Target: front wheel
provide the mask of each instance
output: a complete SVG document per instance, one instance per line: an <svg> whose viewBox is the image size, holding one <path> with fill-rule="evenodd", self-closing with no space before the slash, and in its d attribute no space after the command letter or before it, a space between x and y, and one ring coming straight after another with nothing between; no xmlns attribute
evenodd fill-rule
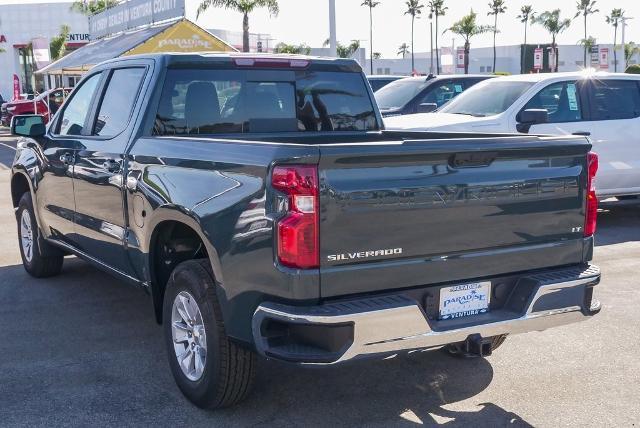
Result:
<svg viewBox="0 0 640 428"><path fill-rule="evenodd" d="M255 354L231 341L226 334L218 300L215 293L215 285L208 260L193 260L183 262L176 267L167 284L163 305L164 334L171 371L178 386L186 397L199 407L212 409L231 406L245 398L251 387L255 369Z"/></svg>
<svg viewBox="0 0 640 428"><path fill-rule="evenodd" d="M42 237L35 218L31 194L27 192L23 194L19 202L18 209L16 213L17 217L19 242L21 256L24 268L31 275L38 278L50 277L59 274L63 264L64 256L61 251L45 242Z"/></svg>

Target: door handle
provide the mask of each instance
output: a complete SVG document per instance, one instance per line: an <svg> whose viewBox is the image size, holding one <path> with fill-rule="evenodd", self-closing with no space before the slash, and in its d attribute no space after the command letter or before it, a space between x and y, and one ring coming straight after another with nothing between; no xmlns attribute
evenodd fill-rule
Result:
<svg viewBox="0 0 640 428"><path fill-rule="evenodd" d="M103 168L109 172L115 172L119 171L120 167L120 163L112 159L109 159L104 162L103 163Z"/></svg>
<svg viewBox="0 0 640 428"><path fill-rule="evenodd" d="M68 165L73 163L74 159L74 155L71 153L64 153L59 157L60 163L61 161L64 165Z"/></svg>
<svg viewBox="0 0 640 428"><path fill-rule="evenodd" d="M590 136L591 134L590 132L586 131L580 131L572 133L572 135L577 136Z"/></svg>

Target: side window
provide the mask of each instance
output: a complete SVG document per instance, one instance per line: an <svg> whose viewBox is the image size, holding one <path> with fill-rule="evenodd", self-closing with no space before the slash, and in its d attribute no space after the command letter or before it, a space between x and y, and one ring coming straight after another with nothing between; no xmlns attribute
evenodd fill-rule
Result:
<svg viewBox="0 0 640 428"><path fill-rule="evenodd" d="M549 114L549 123L573 122L582 120L582 116L580 94L576 81L565 82L557 82L546 87L537 93L525 106L522 110L531 109L546 109Z"/></svg>
<svg viewBox="0 0 640 428"><path fill-rule="evenodd" d="M464 91L464 84L462 81L454 82L449 81L441 84L437 84L430 86L427 93L419 103L435 103L439 107L452 99Z"/></svg>
<svg viewBox="0 0 640 428"><path fill-rule="evenodd" d="M122 132L126 127L132 112L138 90L142 81L145 71L141 66L136 68L131 68L115 69L112 73L101 103L94 128L93 135L109 137L115 136Z"/></svg>
<svg viewBox="0 0 640 428"><path fill-rule="evenodd" d="M637 82L633 80L594 80L589 92L590 102L590 120L596 121L601 120L629 119L639 117L640 115L640 89Z"/></svg>
<svg viewBox="0 0 640 428"><path fill-rule="evenodd" d="M97 73L84 82L81 86L74 91L72 97L67 103L60 121L59 135L79 135L82 133L89 108L101 77L101 73Z"/></svg>

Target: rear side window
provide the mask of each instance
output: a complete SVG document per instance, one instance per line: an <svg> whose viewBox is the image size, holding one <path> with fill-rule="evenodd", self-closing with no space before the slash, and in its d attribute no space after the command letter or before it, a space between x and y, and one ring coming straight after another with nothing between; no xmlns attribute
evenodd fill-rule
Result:
<svg viewBox="0 0 640 428"><path fill-rule="evenodd" d="M93 134L106 137L111 137L120 134L126 127L129 121L140 85L145 71L143 67L133 68L115 69L112 73L101 103L94 128Z"/></svg>
<svg viewBox="0 0 640 428"><path fill-rule="evenodd" d="M167 73L155 122L154 133L158 135L289 132L308 131L363 131L377 129L376 117L362 76L357 73L318 72L306 71L271 73L273 81L268 81L263 73L246 70L171 69Z"/></svg>
<svg viewBox="0 0 640 428"><path fill-rule="evenodd" d="M549 114L549 123L558 123L579 121L583 118L581 105L580 92L576 81L566 81L551 84L540 91L528 102L522 110L531 109L546 109Z"/></svg>
<svg viewBox="0 0 640 428"><path fill-rule="evenodd" d="M590 120L602 120L629 119L635 118L640 116L640 88L635 80L597 80L593 79L590 92Z"/></svg>
<svg viewBox="0 0 640 428"><path fill-rule="evenodd" d="M101 77L101 72L90 77L78 88L74 91L72 97L67 104L60 120L59 135L81 135L83 130L86 119L89 112L89 108Z"/></svg>

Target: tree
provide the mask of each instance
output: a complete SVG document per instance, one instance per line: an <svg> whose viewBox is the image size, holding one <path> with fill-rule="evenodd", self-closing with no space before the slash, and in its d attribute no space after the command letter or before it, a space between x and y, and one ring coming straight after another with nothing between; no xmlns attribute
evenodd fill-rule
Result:
<svg viewBox="0 0 640 428"><path fill-rule="evenodd" d="M102 12L106 9L115 6L120 2L117 0L94 0L90 1L82 0L76 0L71 4L71 9L80 13L84 15L91 15Z"/></svg>
<svg viewBox="0 0 640 428"><path fill-rule="evenodd" d="M420 15L424 6L420 4L420 0L407 0L406 2L407 10L405 11L405 15L411 15L411 62L412 74L415 69L414 46L414 25L416 17Z"/></svg>
<svg viewBox="0 0 640 428"><path fill-rule="evenodd" d="M271 15L277 15L279 12L278 0L202 0L197 10L197 17L210 7L216 7L230 9L240 13L243 15L243 52L249 52L249 14L253 12L256 8L261 8L266 7Z"/></svg>
<svg viewBox="0 0 640 428"><path fill-rule="evenodd" d="M65 24L60 27L60 31L59 35L52 38L50 44L51 59L56 60L60 58L65 55L65 43L69 33L70 33L70 27Z"/></svg>
<svg viewBox="0 0 640 428"><path fill-rule="evenodd" d="M556 39L558 35L568 29L571 24L571 19L560 19L560 8L552 11L546 11L541 14L532 21L542 26L552 35L552 49L555 54L555 64L552 71L558 72L558 67L559 59Z"/></svg>
<svg viewBox="0 0 640 428"><path fill-rule="evenodd" d="M370 71L373 75L373 58L374 60L373 53L373 17L372 13L373 9L381 3L374 0L364 0L360 6L365 6L369 8L370 33Z"/></svg>
<svg viewBox="0 0 640 428"><path fill-rule="evenodd" d="M593 47L597 45L596 39L590 36L589 38L579 40L578 43L579 45L583 46L585 50L590 52ZM589 66L591 65L590 58L589 60ZM587 67L587 65L585 62L584 66Z"/></svg>
<svg viewBox="0 0 640 428"><path fill-rule="evenodd" d="M397 54L400 55L402 55L403 58L408 54L409 50L409 46L407 43L403 43L403 44L399 46Z"/></svg>
<svg viewBox="0 0 640 428"><path fill-rule="evenodd" d="M582 15L584 19L584 40L588 39L587 30L587 19L588 15L597 13L599 10L595 8L596 0L579 0L577 3L577 12L573 19L575 19ZM587 58L587 49L585 45L584 52L584 63L586 68Z"/></svg>
<svg viewBox="0 0 640 428"><path fill-rule="evenodd" d="M527 31L530 20L532 23L535 18L535 14L531 5L525 5L520 8L521 14L516 17L520 20L520 22L524 24L524 48L522 53L521 64L521 73L525 73L525 57L527 42Z"/></svg>
<svg viewBox="0 0 640 428"><path fill-rule="evenodd" d="M375 59L380 59L382 58L382 54L379 52L375 52L372 54L372 58Z"/></svg>
<svg viewBox="0 0 640 428"><path fill-rule="evenodd" d="M489 4L490 11L487 15L489 16L494 15L493 38L493 66L492 70L495 71L496 69L496 35L498 31L497 23L497 19L499 14L504 14L507 8L503 0L492 0Z"/></svg>
<svg viewBox="0 0 640 428"><path fill-rule="evenodd" d="M358 40L354 40L348 45L343 45L337 42L337 53L339 58L351 58L360 47L360 43Z"/></svg>
<svg viewBox="0 0 640 428"><path fill-rule="evenodd" d="M618 65L617 56L617 32L619 24L624 15L624 11L619 8L612 10L610 15L605 17L607 24L614 26L614 42L613 46L614 60L614 72L617 72L617 63Z"/></svg>
<svg viewBox="0 0 640 428"><path fill-rule="evenodd" d="M305 44L301 44L297 45L289 44L283 42L276 45L274 49L274 53L291 54L296 54L309 55L311 51L311 48Z"/></svg>
<svg viewBox="0 0 640 428"><path fill-rule="evenodd" d="M628 64L631 59L635 54L640 53L640 47L635 44L634 42L630 42L625 44L624 48L625 54L625 68L627 68Z"/></svg>
<svg viewBox="0 0 640 428"><path fill-rule="evenodd" d="M469 14L453 24L450 28L446 29L445 32L449 31L460 36L464 39L464 66L465 74L468 74L469 68L469 62L470 42L472 37L478 35L486 33L494 30L494 27L486 25L479 25L477 22L477 14L472 9Z"/></svg>
<svg viewBox="0 0 640 428"><path fill-rule="evenodd" d="M444 7L444 0L430 0L428 6L430 10L430 15L435 17L435 39L436 61L436 73L440 75L440 59L438 54L438 37L439 31L438 16L444 16L448 7Z"/></svg>

